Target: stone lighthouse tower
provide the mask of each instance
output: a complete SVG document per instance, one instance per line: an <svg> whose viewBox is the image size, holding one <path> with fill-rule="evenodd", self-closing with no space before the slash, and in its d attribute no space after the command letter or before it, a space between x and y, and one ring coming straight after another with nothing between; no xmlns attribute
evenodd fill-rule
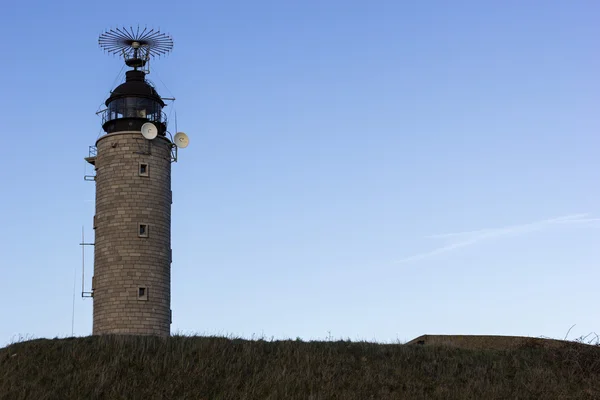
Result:
<svg viewBox="0 0 600 400"><path fill-rule="evenodd" d="M150 59L154 56L167 54L174 44L169 36L155 30L125 29L108 30L100 36L99 44L107 52L124 56L126 65L132 69L126 72L125 82L114 89L105 103L102 127L105 133L95 143L96 152L85 160L94 165L96 189L94 227L95 231L94 250L94 275L92 279L93 315L93 334L124 334L169 336L172 316L170 302L172 253L171 248L171 163L176 160L177 148L175 142L187 147L187 135L180 133L171 139L163 109L165 103L155 89L146 79Z"/></svg>

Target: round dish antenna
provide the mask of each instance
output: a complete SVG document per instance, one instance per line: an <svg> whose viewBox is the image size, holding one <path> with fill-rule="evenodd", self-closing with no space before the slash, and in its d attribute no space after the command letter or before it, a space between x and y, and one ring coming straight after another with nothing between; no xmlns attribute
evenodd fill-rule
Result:
<svg viewBox="0 0 600 400"><path fill-rule="evenodd" d="M183 132L178 132L174 137L174 144L179 148L186 148L189 144L189 139L187 135Z"/></svg>
<svg viewBox="0 0 600 400"><path fill-rule="evenodd" d="M173 48L173 39L168 35L163 33L158 30L145 28L141 29L138 25L137 29L124 27L111 29L106 31L99 36L98 44L106 52L113 55L123 55L126 65L135 69L145 66L148 61L153 57L167 56Z"/></svg>
<svg viewBox="0 0 600 400"><path fill-rule="evenodd" d="M144 138L148 140L152 140L157 137L158 131L156 127L153 123L149 122L145 123L141 126L141 132Z"/></svg>

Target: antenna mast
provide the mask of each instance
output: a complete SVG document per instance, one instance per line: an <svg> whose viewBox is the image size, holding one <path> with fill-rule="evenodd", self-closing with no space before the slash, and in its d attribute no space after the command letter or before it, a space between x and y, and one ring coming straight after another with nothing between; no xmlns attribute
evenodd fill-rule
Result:
<svg viewBox="0 0 600 400"><path fill-rule="evenodd" d="M172 51L173 45L173 40L171 36L154 29L143 28L141 31L139 25L136 30L132 27L110 29L101 34L98 41L100 47L109 54L123 56L126 65L135 69L147 67L144 72L149 73L149 62L152 57L159 57L168 55Z"/></svg>

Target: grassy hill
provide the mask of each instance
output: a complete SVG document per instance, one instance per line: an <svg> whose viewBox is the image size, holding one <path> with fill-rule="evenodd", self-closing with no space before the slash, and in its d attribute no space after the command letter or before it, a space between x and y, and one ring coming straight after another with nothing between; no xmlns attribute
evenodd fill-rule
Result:
<svg viewBox="0 0 600 400"><path fill-rule="evenodd" d="M230 399L302 399L306 400L345 399L600 399L600 347L567 342L560 346L542 346L540 341L526 341L513 348L502 350L470 349L439 345L409 345L356 342L251 341L216 337L194 337L178 336L167 338L105 336L47 340L34 340L13 344L0 350L0 399L198 399L207 400Z"/></svg>

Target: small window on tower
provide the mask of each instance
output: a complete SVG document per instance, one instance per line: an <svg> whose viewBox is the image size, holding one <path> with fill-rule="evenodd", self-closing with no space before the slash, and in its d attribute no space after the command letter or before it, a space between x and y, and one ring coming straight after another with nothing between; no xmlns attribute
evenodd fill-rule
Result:
<svg viewBox="0 0 600 400"><path fill-rule="evenodd" d="M148 299L148 288L146 287L139 287L137 296L138 300L147 301Z"/></svg>
<svg viewBox="0 0 600 400"><path fill-rule="evenodd" d="M148 164L146 163L139 163L139 176L149 176L149 171Z"/></svg>
<svg viewBox="0 0 600 400"><path fill-rule="evenodd" d="M144 223L139 223L138 226L138 236L141 237L148 237L149 233L149 228L148 224Z"/></svg>

